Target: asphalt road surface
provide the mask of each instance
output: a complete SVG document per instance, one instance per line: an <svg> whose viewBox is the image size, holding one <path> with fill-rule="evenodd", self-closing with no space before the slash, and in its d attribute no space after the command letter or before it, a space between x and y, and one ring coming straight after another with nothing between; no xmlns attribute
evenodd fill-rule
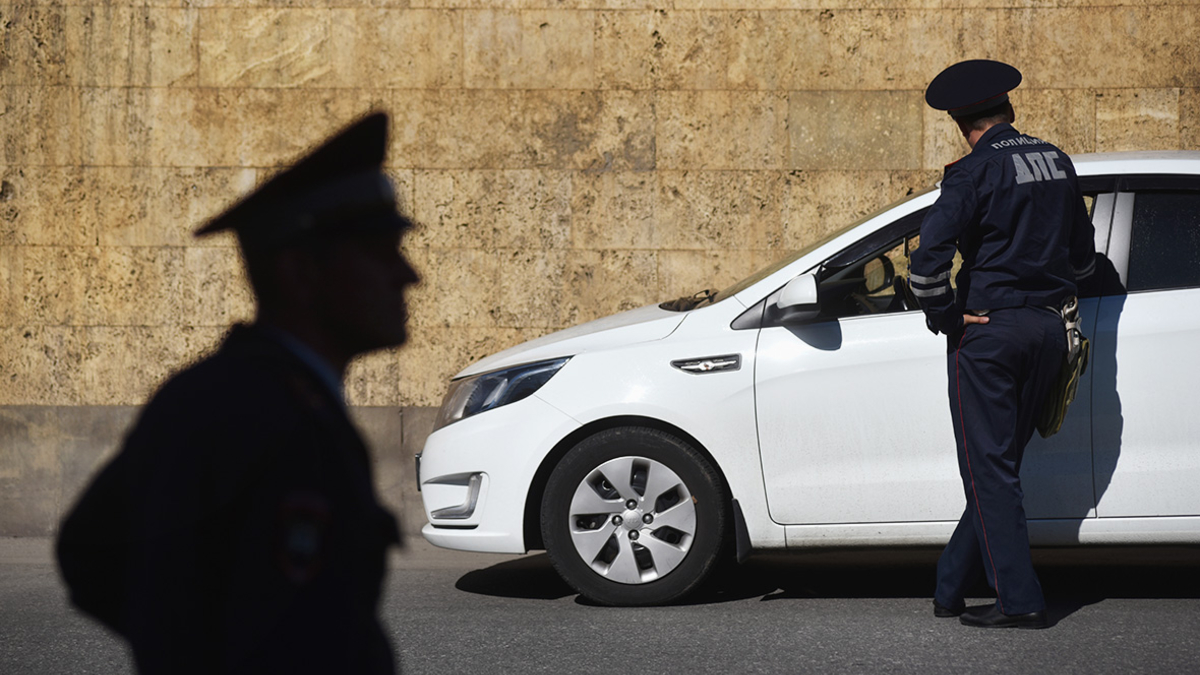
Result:
<svg viewBox="0 0 1200 675"><path fill-rule="evenodd" d="M747 562L684 605L656 608L608 608L589 605L558 580L544 554L493 556L442 551L418 541L394 558L384 613L404 673L923 673L1200 673L1200 549L1146 549L1037 555L1053 627L1043 631L974 629L932 616L930 600L935 552L771 556ZM123 643L68 607L45 540L0 539L0 674L132 673Z"/></svg>

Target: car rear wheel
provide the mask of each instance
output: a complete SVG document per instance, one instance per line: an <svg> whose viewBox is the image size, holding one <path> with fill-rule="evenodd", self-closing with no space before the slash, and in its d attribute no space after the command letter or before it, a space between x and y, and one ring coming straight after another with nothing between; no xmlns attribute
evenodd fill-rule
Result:
<svg viewBox="0 0 1200 675"><path fill-rule="evenodd" d="M541 516L544 544L555 568L566 582L587 598L605 605L646 605L672 602L696 588L710 574L722 551L727 529L727 501L720 478L707 460L685 441L662 431L641 427L621 427L605 430L582 441L568 453L552 473L543 498Z"/></svg>

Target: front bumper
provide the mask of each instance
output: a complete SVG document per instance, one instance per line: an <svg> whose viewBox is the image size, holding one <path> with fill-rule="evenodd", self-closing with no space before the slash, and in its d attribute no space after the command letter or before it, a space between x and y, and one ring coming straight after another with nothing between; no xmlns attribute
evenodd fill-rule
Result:
<svg viewBox="0 0 1200 675"><path fill-rule="evenodd" d="M535 395L515 403L479 414L442 428L430 435L420 456L418 480L428 524L422 529L422 535L434 545L457 550L506 553L525 553L524 522L525 507L533 477L545 457L561 439L581 425Z"/></svg>

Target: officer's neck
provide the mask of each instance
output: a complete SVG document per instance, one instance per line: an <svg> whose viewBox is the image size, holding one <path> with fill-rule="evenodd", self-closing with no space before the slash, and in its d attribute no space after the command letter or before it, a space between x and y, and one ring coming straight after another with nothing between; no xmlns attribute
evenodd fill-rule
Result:
<svg viewBox="0 0 1200 675"><path fill-rule="evenodd" d="M339 381L343 381L346 368L353 355L341 346L340 341L327 330L323 330L321 325L311 313L282 311L278 309L272 311L260 306L254 324L267 327L272 330L281 331L302 344L325 362Z"/></svg>
<svg viewBox="0 0 1200 675"><path fill-rule="evenodd" d="M980 139L993 127L1000 123L991 123L981 129L977 129L965 124L960 123L960 130L968 143L970 148L973 150Z"/></svg>

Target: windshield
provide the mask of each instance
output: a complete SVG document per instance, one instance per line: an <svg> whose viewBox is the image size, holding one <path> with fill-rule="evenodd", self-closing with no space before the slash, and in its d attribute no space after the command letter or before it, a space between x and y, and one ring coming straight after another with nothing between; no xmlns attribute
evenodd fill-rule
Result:
<svg viewBox="0 0 1200 675"><path fill-rule="evenodd" d="M930 187L909 195L877 210L838 230L798 251L785 256L776 262L740 281L710 296L705 304L715 303L737 294L787 266L795 261L847 232L852 229L903 203L932 191L936 187Z"/></svg>

